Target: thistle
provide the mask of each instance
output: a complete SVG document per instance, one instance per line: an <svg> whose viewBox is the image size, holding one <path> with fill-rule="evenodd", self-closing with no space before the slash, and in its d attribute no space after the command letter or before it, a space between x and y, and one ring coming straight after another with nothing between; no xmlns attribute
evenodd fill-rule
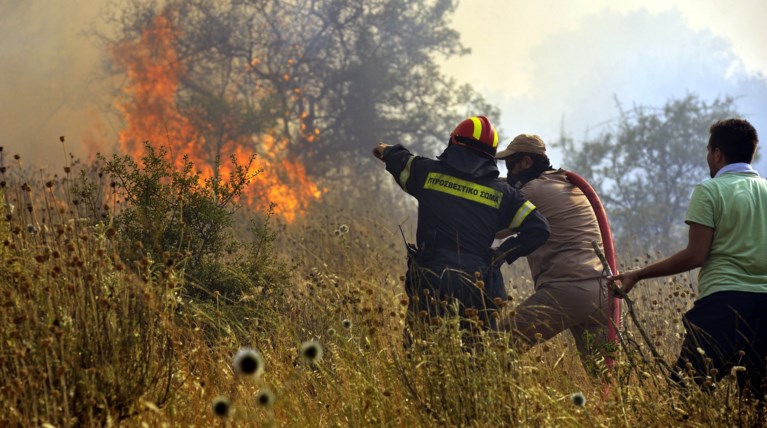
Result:
<svg viewBox="0 0 767 428"><path fill-rule="evenodd" d="M323 349L320 343L316 341L311 340L303 343L300 348L300 355L306 362L311 363L318 361L322 358L323 354Z"/></svg>
<svg viewBox="0 0 767 428"><path fill-rule="evenodd" d="M266 407L271 407L273 404L275 399L274 395L268 388L264 387L259 390L256 397L257 402L259 406Z"/></svg>
<svg viewBox="0 0 767 428"><path fill-rule="evenodd" d="M586 403L586 399L582 392L575 392L570 397L573 404L574 405L578 407L584 407Z"/></svg>
<svg viewBox="0 0 767 428"><path fill-rule="evenodd" d="M264 361L262 356L258 351L248 348L243 348L238 351L233 360L233 366L235 371L238 375L251 376L260 376L264 370Z"/></svg>
<svg viewBox="0 0 767 428"><path fill-rule="evenodd" d="M214 399L212 403L211 408L214 414L219 417L224 418L230 416L232 411L231 401L225 396L219 396Z"/></svg>

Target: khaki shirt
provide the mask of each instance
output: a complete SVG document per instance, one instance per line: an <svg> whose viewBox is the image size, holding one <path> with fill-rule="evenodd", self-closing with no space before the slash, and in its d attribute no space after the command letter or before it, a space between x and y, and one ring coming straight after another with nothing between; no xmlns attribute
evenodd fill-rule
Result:
<svg viewBox="0 0 767 428"><path fill-rule="evenodd" d="M599 278L602 273L602 265L593 248L592 241L596 240L602 248L602 241L595 213L583 192L567 180L563 169L553 171L545 171L540 177L525 184L521 190L522 195L536 206L539 212L550 222L550 236L546 243L527 256L536 289L546 285L558 283L568 283Z"/></svg>

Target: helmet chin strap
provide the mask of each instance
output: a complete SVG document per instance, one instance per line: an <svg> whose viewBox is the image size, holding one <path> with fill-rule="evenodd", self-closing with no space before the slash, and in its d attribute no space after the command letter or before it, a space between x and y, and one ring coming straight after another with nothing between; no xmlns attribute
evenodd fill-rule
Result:
<svg viewBox="0 0 767 428"><path fill-rule="evenodd" d="M494 158L496 150L489 146L471 138L460 136L451 135L448 144L454 144L471 149L489 157Z"/></svg>

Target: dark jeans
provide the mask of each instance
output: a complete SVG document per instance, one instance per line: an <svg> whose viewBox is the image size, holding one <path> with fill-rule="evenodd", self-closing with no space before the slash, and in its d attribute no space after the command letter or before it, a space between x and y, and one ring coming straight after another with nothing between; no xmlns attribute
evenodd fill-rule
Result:
<svg viewBox="0 0 767 428"><path fill-rule="evenodd" d="M734 365L745 367L745 371L737 371L738 386L741 392L747 387L755 397L764 400L765 386L767 379L766 361L767 355L767 293L756 293L732 291L724 291L715 293L697 301L692 309L684 315L683 320L686 330L681 352L676 364L676 371L687 372L688 362L692 365L694 379L698 384L702 384L708 374L716 381L729 374ZM676 372L671 376L675 381L680 382L680 374Z"/></svg>

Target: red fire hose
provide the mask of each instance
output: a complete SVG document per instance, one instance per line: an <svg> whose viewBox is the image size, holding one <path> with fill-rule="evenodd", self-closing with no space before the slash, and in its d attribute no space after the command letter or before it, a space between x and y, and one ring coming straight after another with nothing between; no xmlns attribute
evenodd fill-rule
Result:
<svg viewBox="0 0 767 428"><path fill-rule="evenodd" d="M577 174L568 171L565 178L582 191L589 201L596 216L604 248L604 255L611 270L613 275L618 275L614 245L607 215L599 198L595 191L585 179ZM617 349L619 344L618 339L617 330L620 326L621 316L621 304L619 299L613 295L612 287L608 287L607 296L610 310L609 314L611 321L608 325L608 340L615 343ZM612 369L615 363L612 358L606 358L606 364L608 368Z"/></svg>

